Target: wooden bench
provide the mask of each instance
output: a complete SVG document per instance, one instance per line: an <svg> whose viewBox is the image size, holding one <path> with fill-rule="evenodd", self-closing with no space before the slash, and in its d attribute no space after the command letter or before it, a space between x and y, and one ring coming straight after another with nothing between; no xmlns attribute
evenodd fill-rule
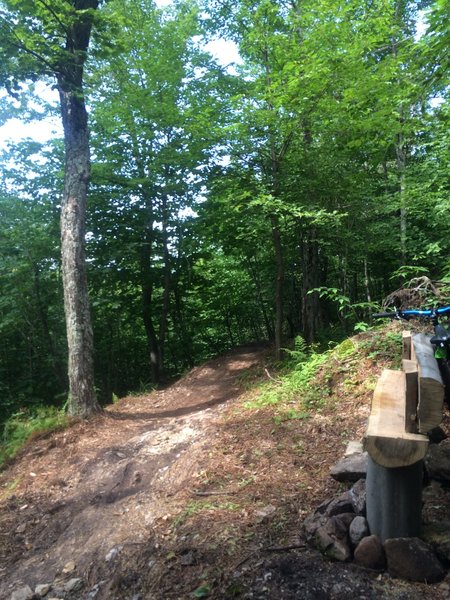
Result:
<svg viewBox="0 0 450 600"><path fill-rule="evenodd" d="M412 383L408 380L407 375L404 371L384 370L377 383L372 402L372 406L365 437L364 446L371 458L380 465L391 468L411 465L424 458L428 447L428 439L425 435L411 432L410 430L414 424L411 414L411 408L406 401L408 385ZM414 376L411 381L414 383Z"/></svg>
<svg viewBox="0 0 450 600"><path fill-rule="evenodd" d="M426 434L441 423L443 411L444 387L429 339L423 334L412 335L406 332L403 337L402 371L384 370L378 381L373 397L370 415L363 443L369 457L367 477L367 518L371 532L377 534L383 541L390 537L407 537L419 535L421 523L421 497L423 481L423 460L428 448L428 438Z"/></svg>

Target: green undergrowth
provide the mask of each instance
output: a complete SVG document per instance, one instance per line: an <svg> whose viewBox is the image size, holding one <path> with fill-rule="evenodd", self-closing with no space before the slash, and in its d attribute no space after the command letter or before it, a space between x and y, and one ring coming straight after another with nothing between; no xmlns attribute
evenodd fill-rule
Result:
<svg viewBox="0 0 450 600"><path fill-rule="evenodd" d="M29 440L37 437L63 428L69 425L70 419L64 412L53 407L38 407L31 412L25 411L18 412L10 417L4 426L3 435L0 444L0 468L9 460L15 457L19 451Z"/></svg>
<svg viewBox="0 0 450 600"><path fill-rule="evenodd" d="M321 351L314 346L308 346L302 338L296 338L293 349L286 349L287 358L278 370L271 374L271 381L262 386L257 397L246 403L247 408L251 409L274 405L274 422L278 424L284 421L309 418L313 412L318 412L333 401L333 379L345 370L347 383L352 381L352 373L356 372L361 360L368 358L375 363L381 361L391 368L399 368L401 360L401 332L383 329L367 331L352 338L348 338L325 351ZM369 388L372 382L368 380L367 384Z"/></svg>

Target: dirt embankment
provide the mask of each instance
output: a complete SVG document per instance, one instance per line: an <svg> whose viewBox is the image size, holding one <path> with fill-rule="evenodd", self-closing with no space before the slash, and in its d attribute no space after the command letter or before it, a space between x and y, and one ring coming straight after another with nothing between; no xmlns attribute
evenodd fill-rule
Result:
<svg viewBox="0 0 450 600"><path fill-rule="evenodd" d="M248 409L242 405L246 385L264 375L266 348L244 347L196 368L171 387L143 396L125 398L89 423L78 423L67 430L33 442L0 477L0 598L9 599L13 591L25 585L49 584L61 591L69 578L80 578L80 590L65 593L65 598L118 600L194 598L344 598L354 589L360 598L444 598L448 588L404 584L347 566L328 564L305 546L299 536L301 519L322 500L339 488L328 476L329 467L341 455L349 437L360 437L369 408L369 392L364 386L371 363L360 364L351 379L352 397L342 393L348 365L338 365L335 381L328 382L330 395L335 394L337 402L309 418L294 414L275 417L271 407Z"/></svg>

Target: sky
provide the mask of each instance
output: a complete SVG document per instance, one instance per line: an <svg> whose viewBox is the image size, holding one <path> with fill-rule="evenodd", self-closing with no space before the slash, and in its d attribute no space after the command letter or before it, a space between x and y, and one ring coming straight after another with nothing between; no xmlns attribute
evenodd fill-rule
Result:
<svg viewBox="0 0 450 600"><path fill-rule="evenodd" d="M11 119L0 128L0 150L8 145L26 138L31 138L35 141L43 143L57 136L62 135L62 126L59 117L52 117L54 118L38 122L26 123L17 118ZM232 63L237 63L241 62L236 45L232 42L220 39L207 43L206 48L224 67ZM48 99L57 105L58 99L55 91L51 91L42 84L38 84L37 89L38 95L45 99ZM420 37L424 32L425 26L424 19L420 18L417 29L417 36ZM170 5L173 0L155 0L156 5L161 8ZM0 97L5 95L5 92L0 92Z"/></svg>
<svg viewBox="0 0 450 600"><path fill-rule="evenodd" d="M19 119L15 118L8 120L4 125L0 127L0 150L6 148L9 143L14 143L27 138L30 138L40 143L44 143L58 136L62 136L62 126L59 117L54 117L37 122L25 123ZM207 44L205 49L209 52L217 59L219 63L225 66L235 62L240 62L240 58L235 44L222 39L217 39ZM43 84L37 84L37 93L40 97L49 101L56 105L58 102L57 93L51 90ZM170 5L173 0L155 0L156 5L161 8ZM6 92L0 92L0 97L5 97Z"/></svg>

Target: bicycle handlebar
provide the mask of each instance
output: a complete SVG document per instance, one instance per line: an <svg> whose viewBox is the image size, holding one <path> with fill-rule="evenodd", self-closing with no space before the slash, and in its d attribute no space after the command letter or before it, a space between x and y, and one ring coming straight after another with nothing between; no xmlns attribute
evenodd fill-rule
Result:
<svg viewBox="0 0 450 600"><path fill-rule="evenodd" d="M450 313L450 305L445 306L434 309L428 309L424 310L420 309L412 309L404 310L396 309L394 312L376 313L371 316L374 318L382 318L401 319L408 320L414 317L431 318L435 318L439 315Z"/></svg>

